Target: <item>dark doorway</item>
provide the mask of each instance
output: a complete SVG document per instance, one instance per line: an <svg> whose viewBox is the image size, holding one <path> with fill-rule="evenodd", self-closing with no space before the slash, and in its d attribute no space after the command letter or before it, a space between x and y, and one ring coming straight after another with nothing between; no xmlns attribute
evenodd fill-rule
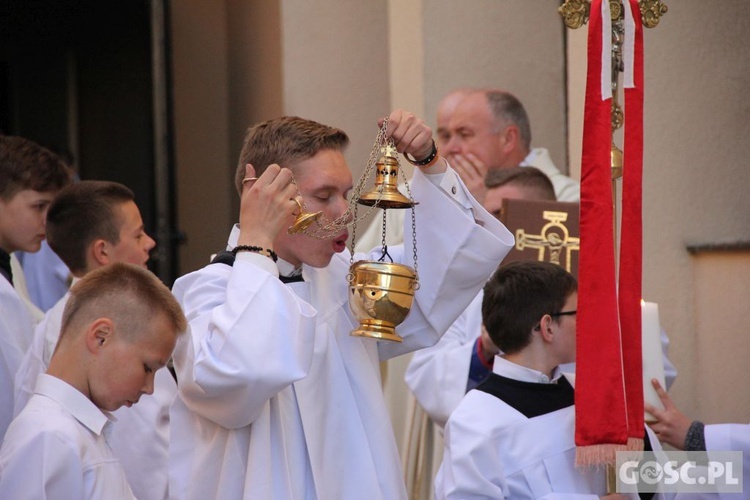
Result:
<svg viewBox="0 0 750 500"><path fill-rule="evenodd" d="M82 179L105 179L123 183L134 191L148 232L157 240L158 245L152 259L152 268L169 286L176 277L177 263L171 136L171 125L168 94L168 54L165 15L166 0L95 1L31 0L3 1L0 11L0 129L7 134L24 136L50 148L71 155Z"/></svg>

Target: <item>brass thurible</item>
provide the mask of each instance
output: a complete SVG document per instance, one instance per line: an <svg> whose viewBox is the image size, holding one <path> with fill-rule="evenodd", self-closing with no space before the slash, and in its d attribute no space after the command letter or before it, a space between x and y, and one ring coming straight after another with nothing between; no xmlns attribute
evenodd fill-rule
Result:
<svg viewBox="0 0 750 500"><path fill-rule="evenodd" d="M347 278L349 283L349 307L359 324L351 333L352 336L365 337L374 339L401 342L402 338L396 331L396 327L405 320L411 309L415 292L419 286L416 262L416 228L414 212L415 201L401 193L398 188L399 172L398 154L392 142L385 139L387 119L383 125L374 146L368 167L363 175L367 178L373 167L372 162L373 158L378 158L374 166L376 170L375 184L372 189L357 198L357 202L362 205L387 209L401 209L412 208L412 228L414 268L401 264L385 261L388 256L386 242L386 218L384 213L382 231L382 255L378 261L361 260L351 264Z"/></svg>
<svg viewBox="0 0 750 500"><path fill-rule="evenodd" d="M350 267L349 281L350 285L349 305L359 324L350 335L399 342L403 341L394 328L404 321L410 311L417 286L416 272L408 266L394 263L362 260L355 263Z"/></svg>

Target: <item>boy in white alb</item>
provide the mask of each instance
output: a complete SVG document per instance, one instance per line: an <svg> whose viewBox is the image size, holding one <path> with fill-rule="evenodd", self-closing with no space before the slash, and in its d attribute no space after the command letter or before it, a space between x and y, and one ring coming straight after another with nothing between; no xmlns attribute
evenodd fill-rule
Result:
<svg viewBox="0 0 750 500"><path fill-rule="evenodd" d="M436 498L441 499L564 499L630 498L617 494L606 496L605 474L599 470L578 471L575 466L575 413L573 384L560 371L559 365L575 361L577 285L573 276L557 265L540 262L514 262L500 267L485 286L482 307L483 324L492 340L503 353L495 357L492 374L476 389L469 392L449 418L445 430L445 446L443 462L435 482ZM658 450L658 442L652 434L649 440Z"/></svg>
<svg viewBox="0 0 750 500"><path fill-rule="evenodd" d="M386 132L399 152L410 154L417 167L410 190L416 201L419 286L408 318L398 327L403 343L389 343L349 335L358 324L348 307L350 254L345 250L348 232L344 227L326 239L286 233L299 207L294 198L301 194L309 212L321 211L330 222L346 213L353 180L342 152L349 140L344 131L296 117L284 117L254 125L248 132L235 181L241 196L240 225L230 234L229 247L236 257L184 276L175 282L174 291L190 319L191 336L179 341L174 360L180 383L178 397L171 410L170 493L175 499L370 499L399 500L407 497L397 449L381 389L380 361L435 343L475 295L495 265L506 255L513 241L509 232L470 197L460 180L436 152L429 127L412 114L397 109L389 117ZM412 247L388 248L395 261L414 267Z"/></svg>
<svg viewBox="0 0 750 500"><path fill-rule="evenodd" d="M61 498L118 500L135 498L129 486L120 462L113 456L107 441L113 418L109 413L124 405L129 407L137 403L142 395L153 393L154 375L169 360L178 335L186 329L186 320L178 304L167 288L151 272L130 264L113 264L89 273L73 287L63 315L61 336L47 372L39 376L34 394L18 417L10 424L0 451L0 498L17 499Z"/></svg>

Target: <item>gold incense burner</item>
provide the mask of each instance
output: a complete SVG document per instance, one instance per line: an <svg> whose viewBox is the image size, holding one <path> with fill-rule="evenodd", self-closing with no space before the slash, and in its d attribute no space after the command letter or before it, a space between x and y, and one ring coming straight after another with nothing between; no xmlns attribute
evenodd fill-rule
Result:
<svg viewBox="0 0 750 500"><path fill-rule="evenodd" d="M409 313L418 284L416 272L411 268L401 264L373 261L358 261L350 266L349 283L349 303L351 311L359 322L359 326L350 335L400 342L402 338L397 334L395 328L402 323Z"/></svg>
<svg viewBox="0 0 750 500"><path fill-rule="evenodd" d="M378 261L360 261L351 263L348 277L349 285L349 306L355 317L359 322L359 326L352 331L350 335L399 342L403 341L395 328L405 320L411 310L414 294L419 286L416 268L416 227L414 211L415 202L412 198L401 193L398 187L399 169L398 154L392 140L386 140L387 119L383 125L373 148L368 165L363 175L365 179L371 175L373 159L377 157L374 168L376 174L374 187L369 191L356 197L358 204L370 207L383 209L381 255ZM412 232L415 269L393 262L388 253L386 242L386 209L408 209L412 210ZM352 255L356 238L356 222L352 232ZM404 186L409 191L408 183L404 177Z"/></svg>

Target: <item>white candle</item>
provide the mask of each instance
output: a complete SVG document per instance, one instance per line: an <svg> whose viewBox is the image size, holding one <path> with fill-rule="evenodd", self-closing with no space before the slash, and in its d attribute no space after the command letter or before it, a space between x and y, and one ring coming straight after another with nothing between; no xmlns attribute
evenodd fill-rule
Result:
<svg viewBox="0 0 750 500"><path fill-rule="evenodd" d="M645 402L659 409L665 408L650 381L655 377L666 391L663 355L661 343L661 330L659 320L658 304L654 303L641 301L642 309L642 353L644 398ZM652 421L656 420L649 413L645 413L645 421Z"/></svg>

